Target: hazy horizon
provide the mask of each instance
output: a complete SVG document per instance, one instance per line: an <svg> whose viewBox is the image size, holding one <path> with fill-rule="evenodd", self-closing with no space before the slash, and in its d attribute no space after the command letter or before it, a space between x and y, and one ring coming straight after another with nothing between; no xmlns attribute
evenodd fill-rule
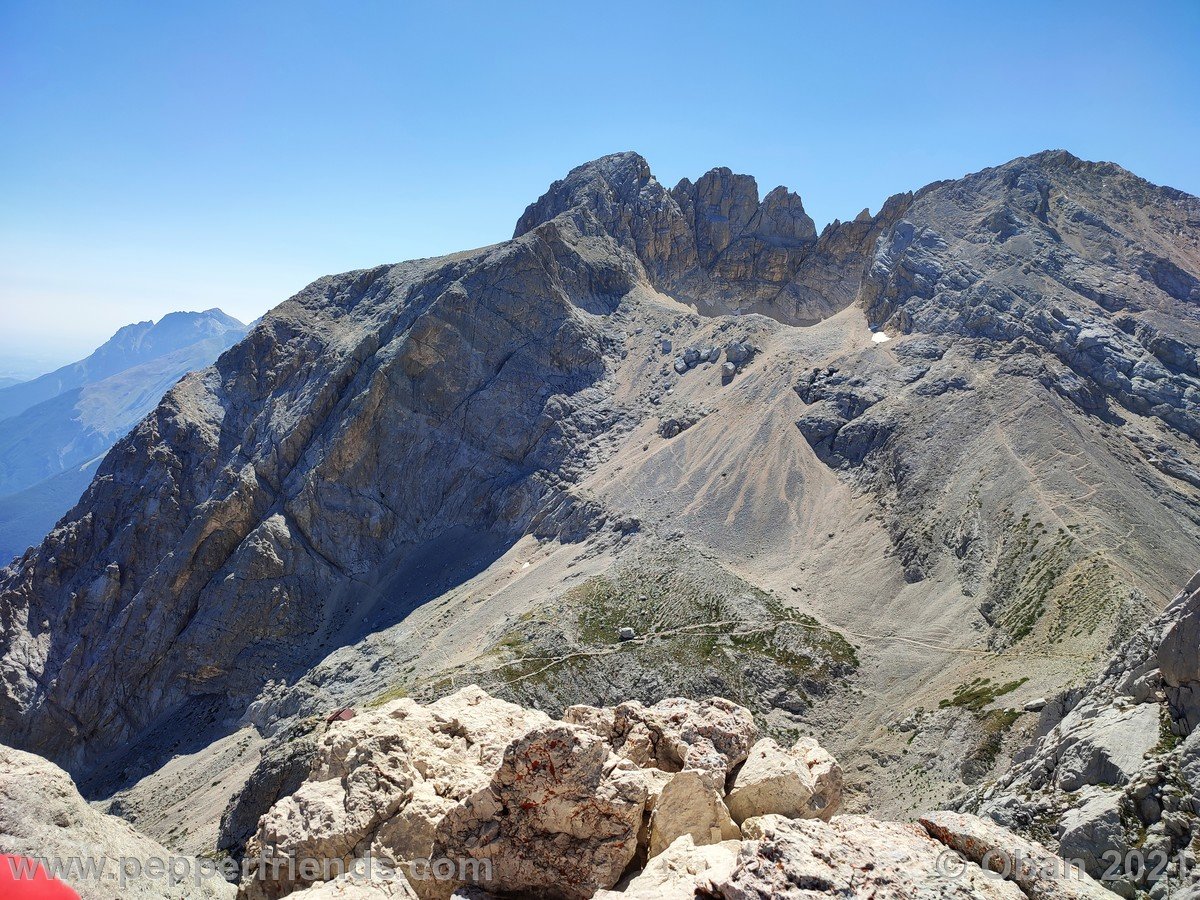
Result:
<svg viewBox="0 0 1200 900"><path fill-rule="evenodd" d="M0 150L5 209L0 218L0 375L21 365L48 368L81 357L126 323L215 306L247 323L321 275L506 240L523 208L572 167L606 153L636 149L668 185L720 165L757 177L762 194L779 183L799 192L818 226L880 206L887 196L1051 148L1115 162L1156 183L1200 194L1194 149L1200 139L1200 63L1190 51L1200 37L1200 7L1182 2L1133 11L1112 3L1043 7L1030 3L1001 12L942 4L848 12L767 4L732 20L713 7L616 5L601 19L581 9L405 8L380 4L335 10L318 4L210 5L200 9L10 4L1 8L4 138ZM1014 41L1042 65L1014 67L1009 49Z"/></svg>

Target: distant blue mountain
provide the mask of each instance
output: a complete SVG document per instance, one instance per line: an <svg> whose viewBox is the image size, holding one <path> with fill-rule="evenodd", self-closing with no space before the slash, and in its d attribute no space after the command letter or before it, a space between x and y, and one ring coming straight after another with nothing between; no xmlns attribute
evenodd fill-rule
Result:
<svg viewBox="0 0 1200 900"><path fill-rule="evenodd" d="M113 337L85 359L35 379L0 390L0 566L38 540L78 501L100 459L113 443L156 406L162 395L186 373L205 367L246 334L246 326L218 309L167 314L158 323L144 322L122 327Z"/></svg>
<svg viewBox="0 0 1200 900"><path fill-rule="evenodd" d="M247 327L236 319L215 308L201 312L174 312L166 315L157 322L145 321L122 327L107 341L86 358L34 379L0 389L0 420L6 419L69 390L101 380L130 368L174 352L206 339L236 334L234 342L246 333Z"/></svg>

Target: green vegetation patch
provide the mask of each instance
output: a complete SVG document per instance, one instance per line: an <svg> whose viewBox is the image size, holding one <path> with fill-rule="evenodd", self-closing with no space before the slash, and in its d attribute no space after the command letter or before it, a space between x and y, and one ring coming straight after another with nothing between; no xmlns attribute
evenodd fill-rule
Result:
<svg viewBox="0 0 1200 900"><path fill-rule="evenodd" d="M976 678L970 683L959 685L951 698L943 699L938 706L942 708L960 707L977 713L981 712L998 698L1012 692L1028 682L1028 676L1002 684L992 682L990 677Z"/></svg>

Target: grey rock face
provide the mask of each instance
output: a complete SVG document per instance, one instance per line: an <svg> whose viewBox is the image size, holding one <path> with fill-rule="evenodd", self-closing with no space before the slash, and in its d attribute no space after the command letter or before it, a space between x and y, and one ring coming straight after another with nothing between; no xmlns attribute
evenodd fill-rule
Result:
<svg viewBox="0 0 1200 900"><path fill-rule="evenodd" d="M973 175L960 182L923 191L880 240L863 292L870 321L916 332L951 332L1007 343L1026 341L1054 362L1046 377L1048 384L1089 412L1116 416L1120 410L1159 418L1194 438L1200 437L1200 384L1194 367L1200 328L1187 311L1198 276L1176 264L1197 265L1196 249L1181 237L1200 213L1200 199L1148 184L1115 165L1086 163L1064 152L1048 152ZM1178 321L1182 333L1163 334L1164 314ZM1145 220L1135 217L1138 208L1154 210Z"/></svg>
<svg viewBox="0 0 1200 900"><path fill-rule="evenodd" d="M611 310L630 283L629 262L607 238L586 238L560 221L546 225L509 244L463 259L405 264L323 279L269 314L250 336L211 368L186 378L108 455L77 511L37 551L4 575L0 595L0 648L6 675L0 694L0 718L10 738L80 766L87 754L123 746L165 711L213 693L252 699L278 668L296 666L354 622L339 586L464 526L495 535L564 534L588 518L567 495L589 435L608 429L616 418L594 386L606 372L605 320L586 312ZM146 684L117 713L115 683Z"/></svg>
<svg viewBox="0 0 1200 900"><path fill-rule="evenodd" d="M652 283L659 289L692 302L707 313L762 312L787 323L812 324L852 303L875 236L904 203L889 201L880 217L844 224L835 222L819 236L798 195L778 186L760 201L755 179L723 168L713 169L694 183L686 179L669 191L656 181L644 159L635 153L614 154L573 170L526 210L516 227L516 237L558 216L595 224L637 255Z"/></svg>
<svg viewBox="0 0 1200 900"><path fill-rule="evenodd" d="M1193 777L1200 768L1200 746L1193 731L1194 699L1200 644L1189 634L1200 612L1200 580L1198 576L1158 619L1146 625L1119 650L1101 674L1079 695L1060 698L1061 719L1014 769L984 795L972 797L964 803L1008 827L1023 831L1055 848L1064 858L1081 861L1091 875L1099 877L1135 848L1144 853L1160 853L1173 860L1196 837L1196 797L1180 786L1197 784ZM1152 889L1157 878L1135 865L1130 872L1118 865L1116 886L1126 893Z"/></svg>

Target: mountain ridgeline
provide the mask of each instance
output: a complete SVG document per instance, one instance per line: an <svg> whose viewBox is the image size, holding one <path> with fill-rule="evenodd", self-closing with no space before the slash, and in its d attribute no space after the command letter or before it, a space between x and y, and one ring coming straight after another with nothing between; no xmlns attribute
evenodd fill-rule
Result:
<svg viewBox="0 0 1200 900"><path fill-rule="evenodd" d="M1014 706L1067 686L1107 653L1112 640L1158 612L1198 567L1200 542L1200 199L1055 150L888 199L878 212L816 230L797 195L721 168L668 190L636 153L613 154L573 170L521 215L512 240L474 251L321 278L275 309L211 366L187 376L105 456L80 503L48 536L0 575L0 722L9 742L45 754L103 789L153 770L164 753L252 725L268 736L300 717L391 691L434 699L470 676L498 695L547 708L718 693L747 705L776 734L805 721L884 767L905 742L890 726L921 708L920 728L968 742L922 760L935 799L974 783L1003 759L983 710L955 700L980 679L1008 686ZM757 622L761 639L737 641L688 629L737 619ZM870 799L896 809L911 789L898 780ZM532 661L582 651L548 674ZM610 652L623 626L643 637Z"/></svg>
<svg viewBox="0 0 1200 900"><path fill-rule="evenodd" d="M35 379L0 390L0 559L7 561L38 540L75 504L95 473L99 460L113 443L156 406L164 393L186 373L205 367L246 334L246 327L217 308L201 312L174 312L155 322L148 321L126 326L86 358Z"/></svg>

